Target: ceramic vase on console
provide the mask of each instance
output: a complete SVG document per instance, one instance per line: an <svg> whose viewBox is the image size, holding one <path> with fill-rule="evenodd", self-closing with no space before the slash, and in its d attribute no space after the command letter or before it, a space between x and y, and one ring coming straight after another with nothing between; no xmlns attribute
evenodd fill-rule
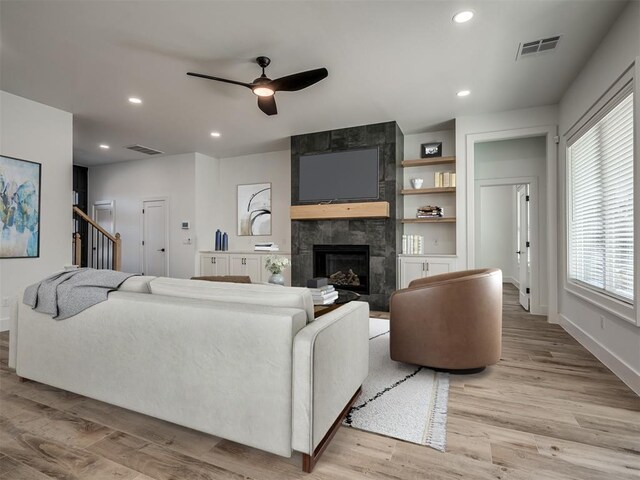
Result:
<svg viewBox="0 0 640 480"><path fill-rule="evenodd" d="M270 283L284 286L285 281L284 277L282 273L274 273L269 277L268 282Z"/></svg>

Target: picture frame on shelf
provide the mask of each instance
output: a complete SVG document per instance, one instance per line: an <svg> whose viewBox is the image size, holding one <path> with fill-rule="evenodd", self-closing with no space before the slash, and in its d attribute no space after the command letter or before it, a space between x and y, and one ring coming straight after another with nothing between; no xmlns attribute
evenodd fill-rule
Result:
<svg viewBox="0 0 640 480"><path fill-rule="evenodd" d="M421 144L421 158L425 158L440 157L442 156L442 142L432 142L426 143Z"/></svg>

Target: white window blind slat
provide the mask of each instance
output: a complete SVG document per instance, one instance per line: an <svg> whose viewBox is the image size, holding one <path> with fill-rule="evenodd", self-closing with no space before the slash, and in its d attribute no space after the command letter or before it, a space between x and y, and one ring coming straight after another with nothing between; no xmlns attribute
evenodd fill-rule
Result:
<svg viewBox="0 0 640 480"><path fill-rule="evenodd" d="M572 143L568 150L569 172L569 226L568 245L569 257L568 266L570 279L603 292L630 303L634 302L634 250L633 199L633 93L628 93L616 105Z"/></svg>

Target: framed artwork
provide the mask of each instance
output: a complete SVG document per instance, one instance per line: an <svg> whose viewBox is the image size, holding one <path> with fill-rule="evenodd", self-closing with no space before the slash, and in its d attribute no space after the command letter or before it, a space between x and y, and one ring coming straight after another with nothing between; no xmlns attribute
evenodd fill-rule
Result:
<svg viewBox="0 0 640 480"><path fill-rule="evenodd" d="M41 164L5 156L0 156L0 258L34 258L39 257L40 239L40 216Z"/></svg>
<svg viewBox="0 0 640 480"><path fill-rule="evenodd" d="M421 158L440 157L442 156L442 142L433 142L431 143L427 143L421 144Z"/></svg>
<svg viewBox="0 0 640 480"><path fill-rule="evenodd" d="M238 236L249 236L272 235L271 218L271 192L272 188L271 183L260 183L256 184L238 185L237 190L237 231Z"/></svg>

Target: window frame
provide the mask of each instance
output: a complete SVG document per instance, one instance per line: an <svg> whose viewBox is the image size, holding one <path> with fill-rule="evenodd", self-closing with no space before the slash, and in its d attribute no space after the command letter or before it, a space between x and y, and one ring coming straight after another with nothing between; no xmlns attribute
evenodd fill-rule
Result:
<svg viewBox="0 0 640 480"><path fill-rule="evenodd" d="M590 303L635 325L640 326L638 315L640 299L639 272L639 256L637 247L640 237L640 223L637 219L640 211L640 177L637 166L639 157L638 132L638 122L640 106L635 81L639 67L634 62L564 136L566 141L565 148L565 230L566 234L564 243L565 255L564 278L564 287L566 291ZM571 219L572 201L571 180L572 176L570 150L572 145L589 130L624 100L629 94L633 94L633 132L634 145L633 149L634 231L634 298L633 303L622 299L614 294L576 279L570 278L570 259Z"/></svg>

